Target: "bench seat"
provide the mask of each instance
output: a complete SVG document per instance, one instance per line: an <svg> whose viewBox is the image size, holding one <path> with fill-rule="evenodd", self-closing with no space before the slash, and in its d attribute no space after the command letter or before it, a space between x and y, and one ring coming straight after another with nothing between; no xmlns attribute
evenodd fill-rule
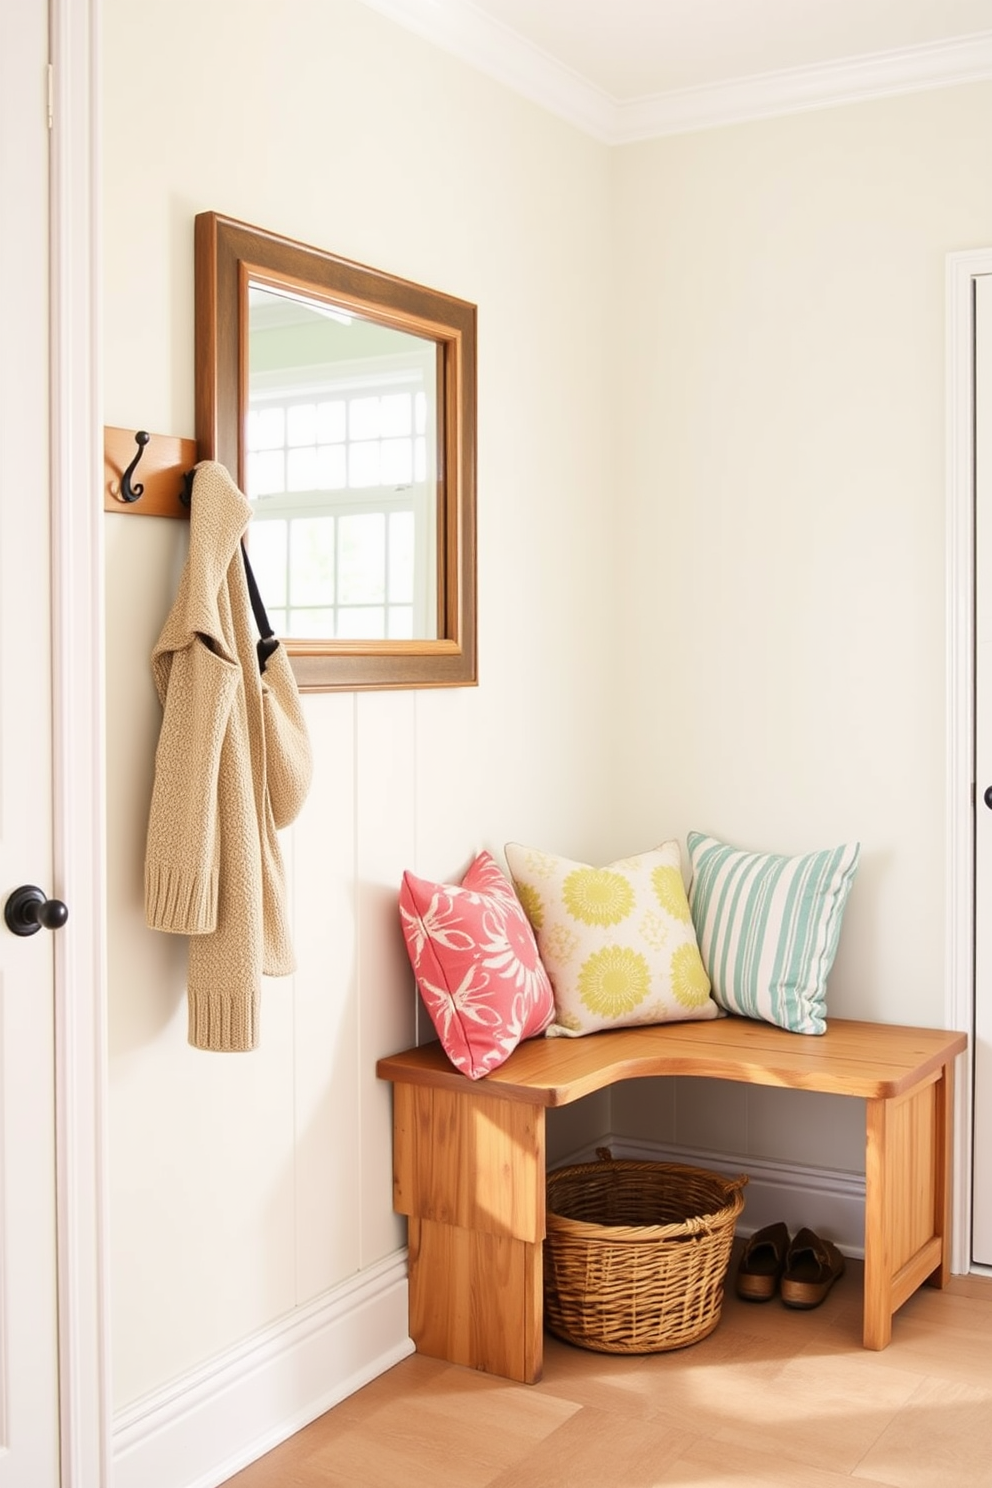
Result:
<svg viewBox="0 0 992 1488"><path fill-rule="evenodd" d="M866 1102L864 1346L880 1350L890 1342L893 1314L924 1281L942 1287L949 1276L950 1169L955 1057L967 1047L964 1034L833 1018L824 1036L800 1036L750 1019L730 1017L707 1022L676 1023L610 1031L582 1037L526 1040L497 1071L474 1083L454 1069L440 1045L432 1043L379 1060L376 1073L394 1084L394 1209L409 1219L410 1334L420 1352L530 1383L540 1378L543 1355L542 1247L545 1236L545 1112L624 1080L659 1076L694 1076L863 1098Z"/></svg>

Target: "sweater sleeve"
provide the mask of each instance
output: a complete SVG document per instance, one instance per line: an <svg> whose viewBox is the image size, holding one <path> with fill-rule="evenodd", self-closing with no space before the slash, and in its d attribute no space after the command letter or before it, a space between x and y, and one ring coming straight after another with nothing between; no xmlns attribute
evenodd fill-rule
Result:
<svg viewBox="0 0 992 1488"><path fill-rule="evenodd" d="M218 884L218 781L221 753L240 676L239 667L215 653L198 635L187 648L156 658L156 681L165 706L156 756L145 858L145 908L148 927L170 932L195 935L212 932L216 927Z"/></svg>

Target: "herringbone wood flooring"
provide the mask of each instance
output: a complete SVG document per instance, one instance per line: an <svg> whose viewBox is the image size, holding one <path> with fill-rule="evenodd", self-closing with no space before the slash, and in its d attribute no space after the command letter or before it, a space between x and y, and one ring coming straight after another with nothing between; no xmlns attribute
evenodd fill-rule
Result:
<svg viewBox="0 0 992 1488"><path fill-rule="evenodd" d="M810 1312L789 1311L778 1302L746 1305L728 1291L720 1324L709 1338L678 1352L638 1357L605 1356L546 1340L544 1379L537 1386L516 1385L415 1354L230 1480L226 1488L668 1488L852 1488L992 1488L992 1278L954 1278L947 1290L920 1289L895 1318L893 1342L883 1353L868 1353L860 1347L862 1267L853 1261L822 1307Z"/></svg>

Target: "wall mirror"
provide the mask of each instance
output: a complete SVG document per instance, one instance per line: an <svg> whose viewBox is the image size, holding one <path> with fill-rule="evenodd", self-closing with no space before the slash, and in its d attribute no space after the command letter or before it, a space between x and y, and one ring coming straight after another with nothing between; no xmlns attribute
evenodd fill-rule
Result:
<svg viewBox="0 0 992 1488"><path fill-rule="evenodd" d="M469 685L476 683L475 522L476 332L474 305L210 212L196 217L196 432L199 458L223 462L253 505L248 538L253 564L273 627L286 644L301 690Z"/></svg>

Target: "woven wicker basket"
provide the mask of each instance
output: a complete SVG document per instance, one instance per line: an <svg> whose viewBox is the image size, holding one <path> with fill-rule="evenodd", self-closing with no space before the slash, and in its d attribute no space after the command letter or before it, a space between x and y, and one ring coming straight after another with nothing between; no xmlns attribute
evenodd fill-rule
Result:
<svg viewBox="0 0 992 1488"><path fill-rule="evenodd" d="M682 1348L707 1336L719 1322L736 1221L744 1206L745 1174L733 1179L684 1165L614 1160L604 1151L599 1162L561 1168L547 1176L547 1235L544 1254L545 1322L550 1331L568 1342L599 1352L646 1353Z"/></svg>

